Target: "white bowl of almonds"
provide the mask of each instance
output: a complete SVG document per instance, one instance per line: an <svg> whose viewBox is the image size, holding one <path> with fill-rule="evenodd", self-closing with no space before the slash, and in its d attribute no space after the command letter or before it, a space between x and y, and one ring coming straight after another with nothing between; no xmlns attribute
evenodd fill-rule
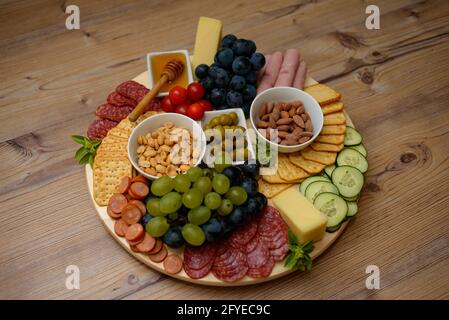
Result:
<svg viewBox="0 0 449 320"><path fill-rule="evenodd" d="M309 94L296 88L290 87L275 87L264 91L256 96L251 106L250 115L251 123L259 138L277 148L279 152L286 153L291 153L303 149L312 143L322 130L324 120L321 108L317 101Z"/></svg>
<svg viewBox="0 0 449 320"><path fill-rule="evenodd" d="M206 150L206 140L205 135L200 125L195 121L188 117L181 114L171 113L162 113L150 117L141 122L133 131L128 142L128 156L132 164L138 172L149 179L153 180L165 175L172 177L185 172L190 168L199 164L203 157Z"/></svg>

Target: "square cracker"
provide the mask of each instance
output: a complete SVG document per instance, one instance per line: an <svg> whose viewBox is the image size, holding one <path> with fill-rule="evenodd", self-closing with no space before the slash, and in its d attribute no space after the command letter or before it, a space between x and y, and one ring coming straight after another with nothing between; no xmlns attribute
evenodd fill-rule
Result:
<svg viewBox="0 0 449 320"><path fill-rule="evenodd" d="M258 183L259 187L259 192L263 193L267 198L271 198L275 196L288 188L294 184L284 183L280 183L274 184L268 183L262 179L259 179Z"/></svg>
<svg viewBox="0 0 449 320"><path fill-rule="evenodd" d="M308 93L314 97L320 105L325 105L334 102L339 101L341 97L340 93L339 93L331 88L323 84L317 84L312 86L311 86L304 89L304 91Z"/></svg>
<svg viewBox="0 0 449 320"><path fill-rule="evenodd" d="M344 134L346 130L346 126L344 125L324 125L322 129L320 134L323 135L331 134L333 135L340 134Z"/></svg>
<svg viewBox="0 0 449 320"><path fill-rule="evenodd" d="M106 143L102 142L99 147L97 151L97 154L104 154L110 152L121 152L125 157L127 154L127 143Z"/></svg>
<svg viewBox="0 0 449 320"><path fill-rule="evenodd" d="M324 125L339 125L346 124L346 118L343 112L339 111L341 112L338 112L330 114L324 116Z"/></svg>
<svg viewBox="0 0 449 320"><path fill-rule="evenodd" d="M279 154L278 159L278 172L281 178L286 181L291 183L296 182L309 176L309 174L305 171L299 167L295 165L289 160L288 155L284 154Z"/></svg>
<svg viewBox="0 0 449 320"><path fill-rule="evenodd" d="M103 206L107 205L110 197L115 193L122 177L127 176L132 177L132 166L128 159L118 159L114 160L104 159L99 159L95 158L93 169L93 173L94 177L93 182L94 198L98 205Z"/></svg>
<svg viewBox="0 0 449 320"><path fill-rule="evenodd" d="M289 154L289 160L295 165L301 168L310 174L316 174L322 171L325 167L325 165L318 162L313 161L304 159L301 155L300 152L297 152Z"/></svg>
<svg viewBox="0 0 449 320"><path fill-rule="evenodd" d="M338 145L344 143L344 134L336 135L322 135L320 134L316 139L315 141L318 142L325 143L334 144Z"/></svg>
<svg viewBox="0 0 449 320"><path fill-rule="evenodd" d="M128 139L131 133L131 130L115 127L111 129L110 129L107 135L108 136L114 136L116 137Z"/></svg>
<svg viewBox="0 0 449 320"><path fill-rule="evenodd" d="M308 147L308 148L301 150L301 155L307 160L318 162L325 165L330 165L334 164L336 159L337 153L333 152L330 152L316 151Z"/></svg>
<svg viewBox="0 0 449 320"><path fill-rule="evenodd" d="M343 110L344 106L343 102L339 101L340 102L336 102L328 104L322 106L321 109L324 115L330 114L341 111Z"/></svg>
<svg viewBox="0 0 449 320"><path fill-rule="evenodd" d="M277 174L271 175L265 175L261 176L264 181L271 184L277 184L286 183L288 182L284 180L280 177L278 172L275 173Z"/></svg>
<svg viewBox="0 0 449 320"><path fill-rule="evenodd" d="M319 151L338 152L342 150L344 146L344 144L332 144L317 142L315 142L310 145L313 150L318 151Z"/></svg>
<svg viewBox="0 0 449 320"><path fill-rule="evenodd" d="M126 119L121 120L117 126L115 127L126 130L131 131L136 127L137 123L135 122L130 121L128 118L124 118Z"/></svg>

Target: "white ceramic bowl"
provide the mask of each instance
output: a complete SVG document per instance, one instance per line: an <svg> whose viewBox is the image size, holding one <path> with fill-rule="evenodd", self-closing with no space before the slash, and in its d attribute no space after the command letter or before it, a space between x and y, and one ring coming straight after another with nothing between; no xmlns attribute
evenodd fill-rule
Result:
<svg viewBox="0 0 449 320"><path fill-rule="evenodd" d="M144 171L138 166L137 159L137 149L138 145L137 140L140 135L145 135L154 131L163 126L167 122L172 122L175 127L184 128L190 131L198 140L198 148L200 148L199 157L195 165L199 165L206 151L206 137L199 123L184 115L175 113L160 113L152 116L146 119L136 126L132 132L128 142L128 157L135 169L141 174L147 178L153 180L157 179L157 176L150 175Z"/></svg>
<svg viewBox="0 0 449 320"><path fill-rule="evenodd" d="M258 136L272 145L272 147L278 148L279 152L286 153L290 153L298 151L305 148L312 143L322 130L324 120L322 111L320 106L316 100L312 96L305 92L296 88L290 87L273 87L275 88L268 89L256 96L252 103L250 111L250 117L251 123ZM267 102L288 102L296 100L301 101L305 108L305 111L309 114L313 128L313 135L310 140L302 144L286 146L275 143L268 140L259 133L255 124L259 121L259 113L263 104Z"/></svg>
<svg viewBox="0 0 449 320"><path fill-rule="evenodd" d="M240 108L229 108L231 109L209 111L205 112L204 116L201 121L202 128L208 123L209 123L212 118L225 114L229 114L231 112L235 112L237 115L239 120L238 125L246 129L246 138L248 146L247 147L248 151L249 159L255 159L255 153L248 133L246 119L242 109ZM235 165L239 165L244 163L244 161L233 161L232 164Z"/></svg>

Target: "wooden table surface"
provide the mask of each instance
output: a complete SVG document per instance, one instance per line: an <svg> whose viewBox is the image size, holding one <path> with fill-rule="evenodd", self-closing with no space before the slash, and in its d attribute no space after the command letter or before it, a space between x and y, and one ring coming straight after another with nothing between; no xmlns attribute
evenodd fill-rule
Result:
<svg viewBox="0 0 449 320"><path fill-rule="evenodd" d="M259 0L256 5L246 1L59 1L2 1L0 7L0 298L11 298L191 299L254 299L394 299L449 299L449 5L447 1L413 1L409 0L381 1L283 1ZM146 69L145 56L147 52L193 47L197 21L200 14L224 21L224 32L255 40L259 49L267 53L292 47L299 48L310 69L311 76L330 85L342 93L346 108L355 124L360 130L369 153L369 169L358 215L336 243L315 262L312 272L294 274L275 281L251 287L235 288L202 287L178 281L152 271L126 253L108 234L95 213L87 190L84 168L74 161L73 156L77 146L70 139L70 134L83 134L94 117L94 110L119 83L132 78ZM81 8L81 30L65 29L65 6L73 3ZM365 7L373 2L381 9L380 30L368 30L365 26ZM67 290L65 269L70 265L77 265L81 271L80 290ZM367 265L377 265L380 270L380 290L368 290L365 286Z"/></svg>

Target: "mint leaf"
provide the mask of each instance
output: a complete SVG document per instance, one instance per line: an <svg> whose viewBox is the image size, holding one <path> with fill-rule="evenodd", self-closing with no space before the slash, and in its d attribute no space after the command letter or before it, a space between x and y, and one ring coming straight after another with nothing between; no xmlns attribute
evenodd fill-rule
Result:
<svg viewBox="0 0 449 320"><path fill-rule="evenodd" d="M75 159L78 161L80 161L85 155L89 153L89 150L83 147L81 147L76 151L75 155Z"/></svg>
<svg viewBox="0 0 449 320"><path fill-rule="evenodd" d="M288 238L289 242L293 244L297 244L298 242L297 238L293 232L289 229L288 232Z"/></svg>
<svg viewBox="0 0 449 320"><path fill-rule="evenodd" d="M293 253L292 252L287 255L284 265L287 268L294 268L296 264L297 260L295 258Z"/></svg>
<svg viewBox="0 0 449 320"><path fill-rule="evenodd" d="M73 141L84 146L85 144L85 137L77 135L72 135L71 137Z"/></svg>
<svg viewBox="0 0 449 320"><path fill-rule="evenodd" d="M82 157L79 161L79 163L84 165L85 164L89 163L89 159L91 155L90 154L86 154L86 155Z"/></svg>
<svg viewBox="0 0 449 320"><path fill-rule="evenodd" d="M89 154L88 161L88 162L93 169L94 157L92 154Z"/></svg>

